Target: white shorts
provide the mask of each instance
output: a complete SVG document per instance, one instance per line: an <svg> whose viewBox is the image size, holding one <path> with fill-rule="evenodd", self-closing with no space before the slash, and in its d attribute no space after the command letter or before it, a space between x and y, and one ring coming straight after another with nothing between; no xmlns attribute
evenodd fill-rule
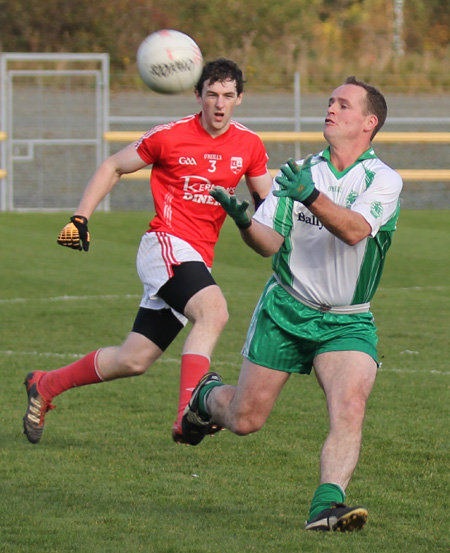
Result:
<svg viewBox="0 0 450 553"><path fill-rule="evenodd" d="M177 265L189 261L197 261L204 262L202 256L184 240L162 232L148 232L143 235L141 240L137 255L137 272L143 284L144 288L143 296L140 303L141 307L149 309L158 310L170 307L163 299L157 296L159 290L173 275L172 266ZM187 318L172 308L173 313L184 326L187 322Z"/></svg>

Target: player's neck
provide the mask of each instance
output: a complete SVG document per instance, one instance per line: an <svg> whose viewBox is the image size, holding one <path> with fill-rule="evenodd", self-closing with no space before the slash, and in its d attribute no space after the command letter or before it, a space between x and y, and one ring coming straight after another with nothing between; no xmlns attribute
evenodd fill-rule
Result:
<svg viewBox="0 0 450 553"><path fill-rule="evenodd" d="M330 143L330 161L337 171L341 172L345 170L356 162L362 154L364 154L370 146L370 144L359 145L357 148L354 144L349 145L347 144L331 145Z"/></svg>

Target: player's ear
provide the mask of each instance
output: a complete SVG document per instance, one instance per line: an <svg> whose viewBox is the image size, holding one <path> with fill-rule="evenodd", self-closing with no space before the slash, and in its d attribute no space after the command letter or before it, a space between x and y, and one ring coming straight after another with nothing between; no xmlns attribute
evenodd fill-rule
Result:
<svg viewBox="0 0 450 553"><path fill-rule="evenodd" d="M236 104L234 105L239 105L241 104L243 99L243 93L244 95L243 91L237 98Z"/></svg>
<svg viewBox="0 0 450 553"><path fill-rule="evenodd" d="M367 132L372 133L378 123L378 119L376 115L372 114L370 114L367 119L365 130Z"/></svg>
<svg viewBox="0 0 450 553"><path fill-rule="evenodd" d="M201 96L197 90L195 90L195 95L197 103L200 105L202 104L202 98Z"/></svg>

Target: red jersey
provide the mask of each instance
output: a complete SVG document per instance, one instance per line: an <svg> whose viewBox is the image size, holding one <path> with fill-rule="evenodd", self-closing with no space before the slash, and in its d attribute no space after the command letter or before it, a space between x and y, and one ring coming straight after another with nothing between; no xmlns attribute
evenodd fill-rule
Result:
<svg viewBox="0 0 450 553"><path fill-rule="evenodd" d="M263 176L267 171L267 153L261 140L256 134L237 122L231 121L229 129L223 134L215 138L205 131L199 121L199 113L171 123L159 125L144 134L136 144L136 149L140 157L147 163L153 165L150 182L155 208L156 215L150 223L149 232L154 231L166 232L184 240L200 253L208 267L212 266L215 245L218 239L219 233L226 216L224 209L208 193L213 185L224 187L230 194L234 194L236 187L243 176L254 177Z"/></svg>

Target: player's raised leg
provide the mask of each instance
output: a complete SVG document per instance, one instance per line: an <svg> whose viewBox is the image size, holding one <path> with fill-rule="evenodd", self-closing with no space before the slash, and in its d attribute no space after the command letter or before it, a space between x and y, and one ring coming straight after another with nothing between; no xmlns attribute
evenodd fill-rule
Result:
<svg viewBox="0 0 450 553"><path fill-rule="evenodd" d="M255 364L244 358L237 386L223 385L220 378L207 378L208 375L198 384L186 409L183 418L183 430L187 443L194 445L200 444L199 429L213 423L230 430L239 435L246 435L258 431L265 423L281 390L289 377L289 373L273 370ZM216 373L208 373L212 376Z"/></svg>
<svg viewBox="0 0 450 553"><path fill-rule="evenodd" d="M27 409L23 418L24 432L31 443L39 443L44 429L46 412L54 408L52 402L55 397L72 388L98 383L110 380L143 374L148 368L163 352L160 348L143 335L132 331L122 346L99 349L68 365L53 371L38 371L30 372L25 379L25 383L28 399Z"/></svg>

